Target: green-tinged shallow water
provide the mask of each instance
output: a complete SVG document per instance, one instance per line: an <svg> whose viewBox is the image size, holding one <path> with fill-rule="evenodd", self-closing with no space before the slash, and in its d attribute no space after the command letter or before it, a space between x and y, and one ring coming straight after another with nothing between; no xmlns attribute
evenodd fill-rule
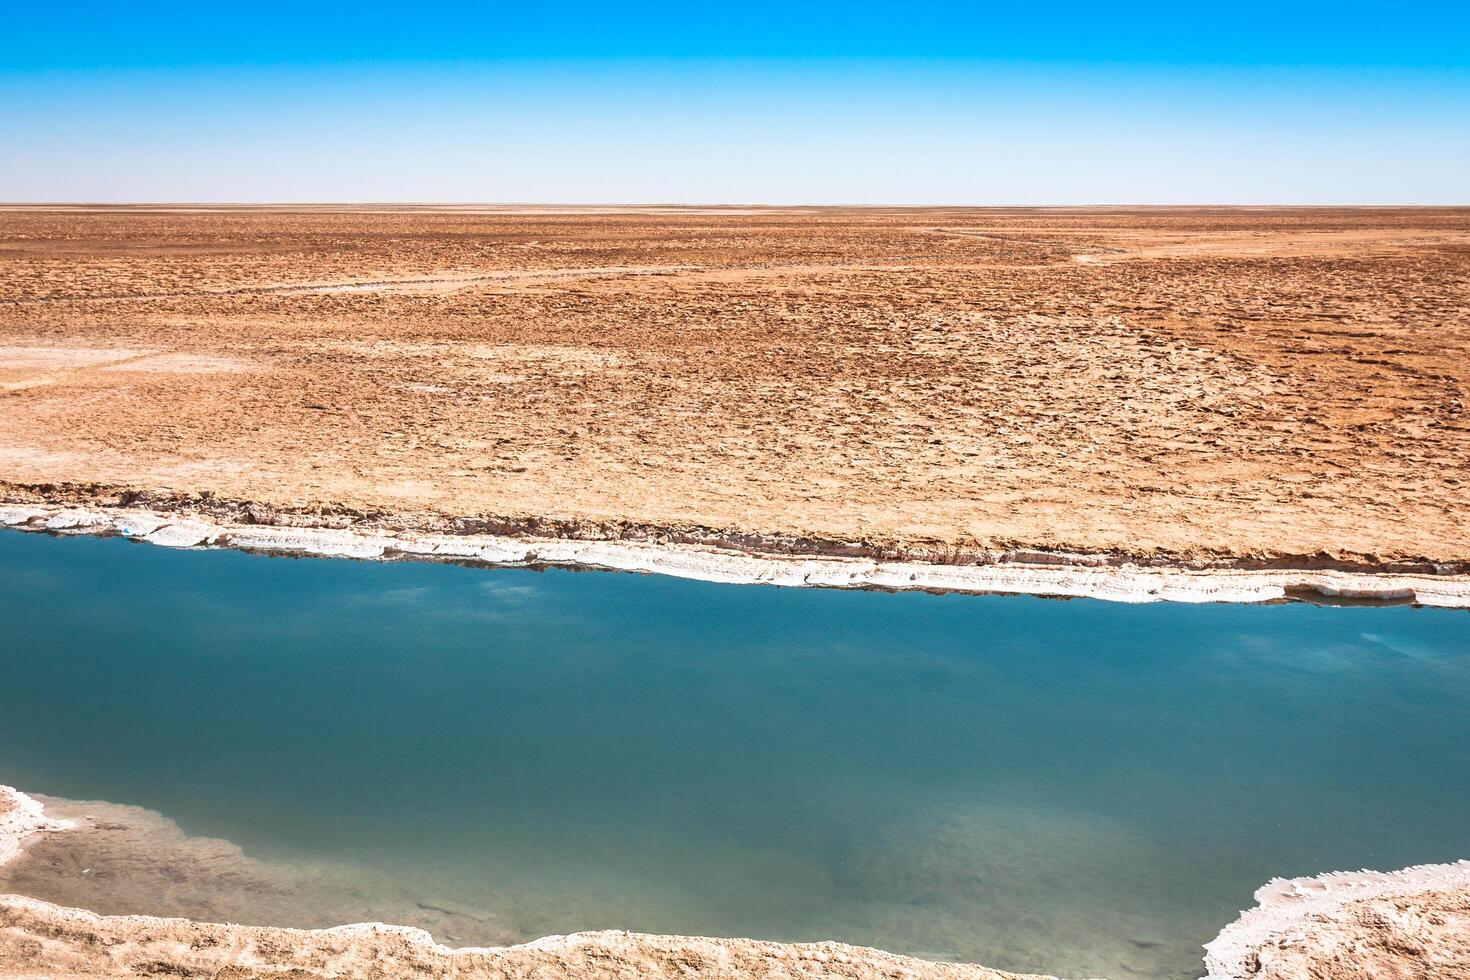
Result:
<svg viewBox="0 0 1470 980"><path fill-rule="evenodd" d="M269 558L225 552L178 552L124 541L0 533L0 781L43 794L142 805L177 821L187 833L227 838L271 870L328 869L363 908L454 914L437 932L465 944L597 928L803 940L823 938L1065 976L1198 976L1200 949L1270 877L1470 858L1470 614L1424 609L1150 605L734 587L643 576ZM94 906L110 911L193 912L201 905L142 876L93 872ZM205 907L244 921L313 925L330 912L304 884ZM27 888L71 899L78 885L66 862L32 860Z"/></svg>

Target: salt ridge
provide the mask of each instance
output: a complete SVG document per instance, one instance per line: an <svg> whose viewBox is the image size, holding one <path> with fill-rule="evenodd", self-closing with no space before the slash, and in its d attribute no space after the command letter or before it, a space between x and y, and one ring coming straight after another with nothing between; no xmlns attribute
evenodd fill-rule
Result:
<svg viewBox="0 0 1470 980"><path fill-rule="evenodd" d="M1168 602L1270 602L1309 592L1340 599L1418 603L1426 606L1470 608L1470 575L1435 575L1319 569L1198 569L1069 563L1069 556L1036 553L1029 562L1011 561L980 565L955 565L831 556L798 556L740 553L693 544L466 534L364 532L324 528L218 523L139 509L9 505L0 507L0 525L26 530L70 534L119 535L167 547L225 547L262 552L376 560L412 559L458 561L510 566L547 565L628 571L731 584L1083 597L1130 603Z"/></svg>

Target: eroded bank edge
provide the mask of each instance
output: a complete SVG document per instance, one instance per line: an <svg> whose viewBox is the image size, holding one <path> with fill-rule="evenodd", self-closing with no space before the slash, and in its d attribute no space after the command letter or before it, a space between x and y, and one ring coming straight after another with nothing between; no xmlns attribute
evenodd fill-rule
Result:
<svg viewBox="0 0 1470 980"><path fill-rule="evenodd" d="M1333 601L1408 603L1447 608L1470 608L1470 576L1456 567L1452 573L1346 570L1334 568L1169 567L1089 561L1087 556L1035 553L1007 556L984 565L869 558L836 554L761 553L681 540L623 540L477 532L459 533L405 529L316 526L307 515L293 515L291 524L243 523L215 520L194 510L174 513L149 507L17 503L0 505L0 527L59 534L116 535L172 548L221 547L277 554L380 560L430 560L502 566L557 566L659 574L718 583L885 590L1035 595L1141 603L1164 601L1261 603L1316 596Z"/></svg>
<svg viewBox="0 0 1470 980"><path fill-rule="evenodd" d="M1206 980L1231 980L1248 977L1464 976L1470 968L1470 859L1450 863L1419 865L1395 871L1332 872L1312 877L1271 880L1255 892L1256 907L1245 911L1205 947Z"/></svg>
<svg viewBox="0 0 1470 980"><path fill-rule="evenodd" d="M208 491L151 490L95 482L19 483L0 478L0 505L41 505L62 508L132 509L225 525L307 527L395 535L421 533L589 541L617 541L704 546L757 557L848 558L965 566L1000 564L1095 567L1128 566L1196 571L1318 570L1443 576L1470 575L1470 557L1456 558L1340 552L1242 554L1203 547L1180 553L1161 550L1085 550L1064 545L1044 546L1018 541L995 541L987 545L932 541L886 541L867 538L837 539L804 533L764 532L691 523L659 524L627 518L610 519L492 514L455 515L432 511L409 511L331 503L286 505L223 497Z"/></svg>

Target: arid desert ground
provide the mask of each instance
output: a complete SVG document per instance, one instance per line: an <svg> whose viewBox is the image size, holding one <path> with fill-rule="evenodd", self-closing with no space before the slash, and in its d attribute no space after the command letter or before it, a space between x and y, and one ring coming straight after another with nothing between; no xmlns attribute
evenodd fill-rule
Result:
<svg viewBox="0 0 1470 980"><path fill-rule="evenodd" d="M1448 605L1470 596L1470 208L965 209L9 206L0 212L0 519L32 529L88 529L62 506L97 504L116 515L90 529L168 542L302 551L277 524L353 531L325 553L383 556L373 530L435 538L415 555L492 554L498 534L876 558L943 567L1015 556L1020 566L1098 560L1233 572L1306 568L1440 578ZM0 903L0 972L8 976L133 974L562 976L671 975L1002 976L978 967L930 963L847 946L591 933L499 950L450 951L420 933L374 925L306 933L93 913L8 895ZM1463 862L1402 872L1276 881L1211 945L1206 967L1221 977L1463 976L1468 868ZM24 795L0 787L0 864L62 826ZM547 560L545 549L492 560ZM444 532L475 545L455 552Z"/></svg>
<svg viewBox="0 0 1470 980"><path fill-rule="evenodd" d="M1030 209L14 207L0 211L0 487L10 500L214 499L272 512L345 513L364 523L481 519L553 533L655 535L687 528L954 561L980 549L1031 548L1130 556L1139 560L1428 567L1470 562L1470 209Z"/></svg>

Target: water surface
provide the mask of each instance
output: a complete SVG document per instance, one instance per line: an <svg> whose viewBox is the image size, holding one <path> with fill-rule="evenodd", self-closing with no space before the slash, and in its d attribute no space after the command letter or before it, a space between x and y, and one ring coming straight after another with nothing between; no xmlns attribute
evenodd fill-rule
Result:
<svg viewBox="0 0 1470 980"><path fill-rule="evenodd" d="M34 792L139 805L174 819L185 832L238 843L258 875L212 904L176 849L155 876L138 872L138 856L83 878L59 851L25 871L26 891L108 910L210 915L274 924L316 925L342 907L423 922L454 943L491 943L592 928L806 940L824 938L1065 976L1198 976L1200 949L1268 878L1364 867L1387 868L1470 857L1470 615L1431 609L1154 605L738 587L645 576L271 558L228 552L176 552L127 541L0 533L0 780ZM326 887L350 896L341 906L323 902Z"/></svg>

